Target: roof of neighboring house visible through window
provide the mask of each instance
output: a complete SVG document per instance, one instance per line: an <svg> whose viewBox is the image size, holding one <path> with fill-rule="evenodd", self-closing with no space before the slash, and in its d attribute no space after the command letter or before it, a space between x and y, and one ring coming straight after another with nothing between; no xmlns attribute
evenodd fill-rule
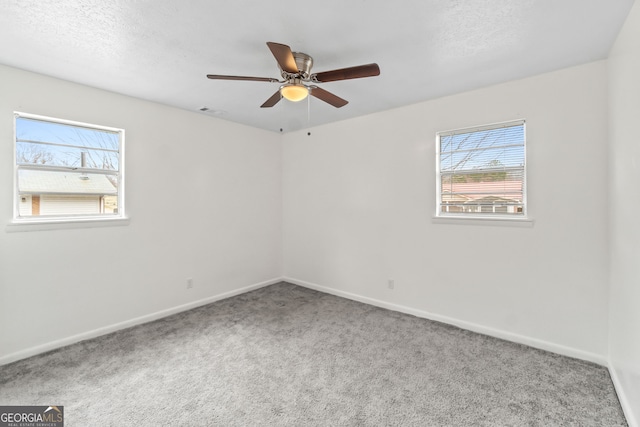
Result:
<svg viewBox="0 0 640 427"><path fill-rule="evenodd" d="M78 172L42 171L36 170L24 169L19 171L19 190L20 194L73 194L96 195L117 195L117 189L113 183L104 175L100 174L83 174Z"/></svg>

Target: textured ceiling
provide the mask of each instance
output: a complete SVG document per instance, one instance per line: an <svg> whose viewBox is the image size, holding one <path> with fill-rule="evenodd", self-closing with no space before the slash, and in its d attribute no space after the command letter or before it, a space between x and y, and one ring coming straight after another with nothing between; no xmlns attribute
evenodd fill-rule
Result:
<svg viewBox="0 0 640 427"><path fill-rule="evenodd" d="M88 0L2 0L0 6L0 60L3 64L194 111L206 106L211 109L207 114L269 130L285 132L368 114L493 84L606 58L634 0L397 0L326 0L315 5L285 1L138 0L120 1ZM283 100L270 110L258 107L278 89L277 83L207 80L205 74L225 74L280 78L278 67L265 42L280 42L314 57L314 72L377 62L381 70L380 77L325 83L320 86L350 102L339 110L313 97L296 104Z"/></svg>

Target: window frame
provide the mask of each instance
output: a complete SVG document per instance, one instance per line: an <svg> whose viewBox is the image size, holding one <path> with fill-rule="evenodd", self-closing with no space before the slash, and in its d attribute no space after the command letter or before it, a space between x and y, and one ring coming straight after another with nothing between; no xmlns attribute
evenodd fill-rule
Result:
<svg viewBox="0 0 640 427"><path fill-rule="evenodd" d="M436 132L435 144L436 176L436 199L435 214L433 218L437 222L451 223L466 219L469 224L527 223L532 224L533 222L529 215L530 211L527 198L528 189L527 186L527 131L525 119L512 120L481 125ZM522 169L522 214L499 214L495 213L485 214L478 212L442 212L442 184L441 161L441 138L444 136L485 131L515 126L523 126L523 158L524 162Z"/></svg>
<svg viewBox="0 0 640 427"><path fill-rule="evenodd" d="M20 231L29 229L72 228L86 226L122 225L118 223L128 223L125 207L125 129L101 125L22 112L14 111L13 136L13 165L14 169L13 186L13 214L12 221L7 227L7 231ZM19 118L51 123L59 125L78 127L118 134L118 168L117 173L113 174L117 180L117 213L99 214L92 214L33 216L20 216L20 202L19 173L21 169L28 170L65 171L82 172L81 168L65 166L47 166L41 167L33 166L21 167L18 163L18 130L17 122ZM86 168L87 173L96 173ZM37 224L41 227L30 227ZM22 224L29 228L21 228Z"/></svg>

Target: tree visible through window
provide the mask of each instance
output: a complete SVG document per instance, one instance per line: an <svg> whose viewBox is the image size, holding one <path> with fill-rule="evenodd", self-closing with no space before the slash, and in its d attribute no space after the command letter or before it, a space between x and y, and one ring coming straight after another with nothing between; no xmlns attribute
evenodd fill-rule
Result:
<svg viewBox="0 0 640 427"><path fill-rule="evenodd" d="M80 217L95 218L115 218L124 216L122 192L123 184L122 164L123 130L55 119L21 113L15 113L16 188L15 219L75 219Z"/></svg>
<svg viewBox="0 0 640 427"><path fill-rule="evenodd" d="M525 216L526 210L525 161L525 121L518 121L465 129L437 133L437 163L438 185L437 216L475 216L488 217L505 216L510 217Z"/></svg>

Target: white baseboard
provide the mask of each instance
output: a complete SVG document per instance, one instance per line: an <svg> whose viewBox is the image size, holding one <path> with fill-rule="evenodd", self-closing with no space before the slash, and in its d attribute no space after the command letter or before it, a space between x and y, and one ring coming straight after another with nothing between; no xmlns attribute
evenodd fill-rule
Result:
<svg viewBox="0 0 640 427"><path fill-rule="evenodd" d="M191 302L167 309L114 324L46 343L0 357L0 366L19 360L33 356L79 342L85 340L97 337L120 330L159 319L234 296L277 283L283 280L282 278L275 278L270 280L258 283L203 299Z"/></svg>
<svg viewBox="0 0 640 427"><path fill-rule="evenodd" d="M608 362L608 367L618 398L626 418L627 424L631 427L640 427L640 425L637 418L636 418L629 400L614 364L610 359Z"/></svg>
<svg viewBox="0 0 640 427"><path fill-rule="evenodd" d="M420 317L456 326L467 330L494 337L574 358L588 361L607 367L607 361L605 356L600 355L565 346L530 337L493 328L474 323L436 314L413 308L342 291L289 277L284 277L282 280L290 283L364 303L379 307Z"/></svg>
<svg viewBox="0 0 640 427"><path fill-rule="evenodd" d="M279 277L210 297L107 326L36 346L0 357L0 365L2 365L49 351L87 339L93 338L123 329L145 323L211 303L283 281L319 291L387 309L456 326L468 330L522 344L571 357L596 363L608 367L608 362L605 357L595 354L533 338L484 326L474 323L436 314L413 308L342 291L289 277Z"/></svg>

